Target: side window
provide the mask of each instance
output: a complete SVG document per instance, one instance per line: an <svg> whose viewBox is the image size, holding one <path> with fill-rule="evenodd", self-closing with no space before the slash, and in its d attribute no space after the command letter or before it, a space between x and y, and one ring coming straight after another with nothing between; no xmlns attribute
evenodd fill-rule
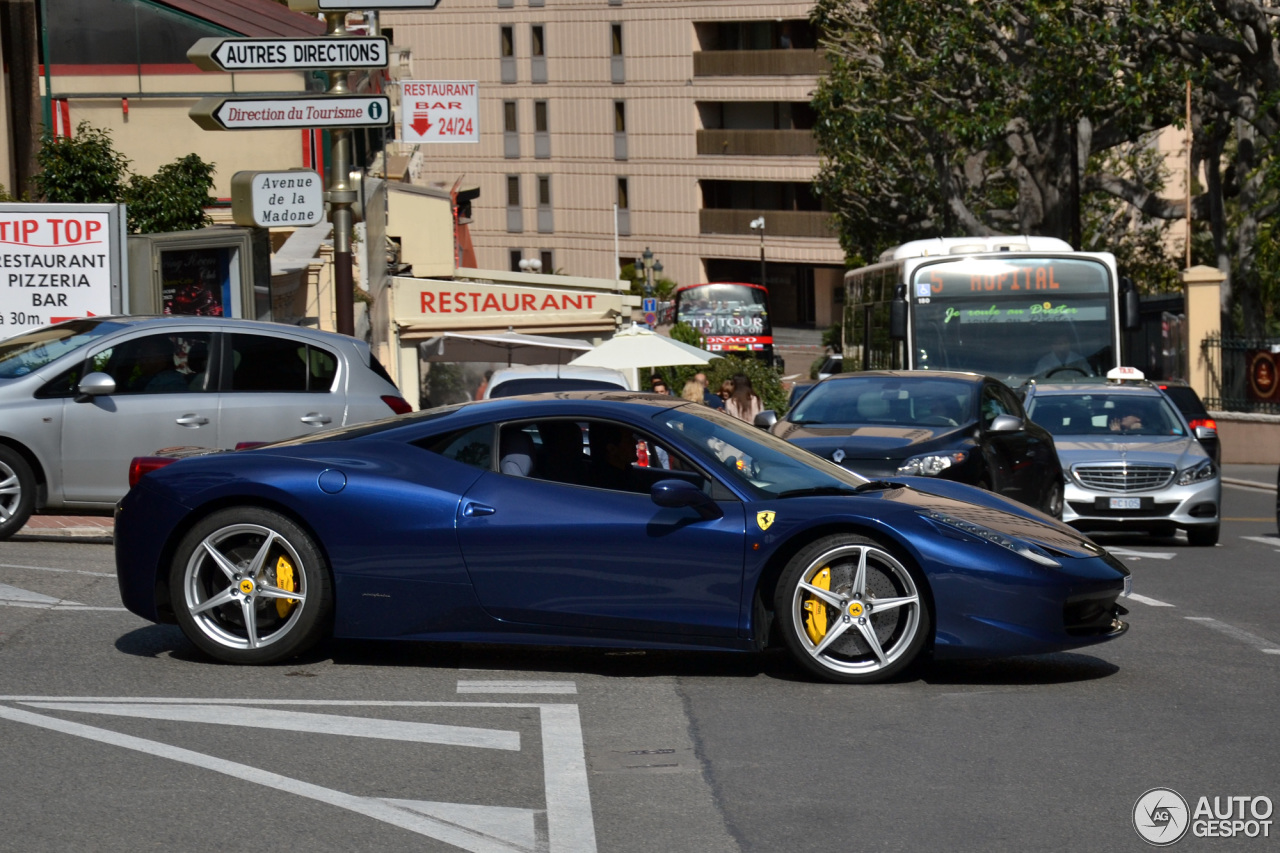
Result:
<svg viewBox="0 0 1280 853"><path fill-rule="evenodd" d="M337 370L337 358L329 351L289 338L251 334L231 334L228 352L230 381L224 385L228 391L279 392L326 392L332 389Z"/></svg>
<svg viewBox="0 0 1280 853"><path fill-rule="evenodd" d="M1002 405L1007 413L1020 418L1026 418L1025 412L1020 402L1012 391L1008 388L997 386L993 386L997 395L1000 400Z"/></svg>
<svg viewBox="0 0 1280 853"><path fill-rule="evenodd" d="M116 394L149 394L203 391L210 348L210 333L183 333L179 334L156 334L124 341L91 357L89 361L89 370L107 373L116 381Z"/></svg>
<svg viewBox="0 0 1280 853"><path fill-rule="evenodd" d="M1010 414L998 393L999 389L993 385L987 384L983 386L981 405L983 426L988 427L996 417L1002 414Z"/></svg>
<svg viewBox="0 0 1280 853"><path fill-rule="evenodd" d="M421 447L457 462L490 471L492 460L493 426L488 424L434 437L419 443Z"/></svg>

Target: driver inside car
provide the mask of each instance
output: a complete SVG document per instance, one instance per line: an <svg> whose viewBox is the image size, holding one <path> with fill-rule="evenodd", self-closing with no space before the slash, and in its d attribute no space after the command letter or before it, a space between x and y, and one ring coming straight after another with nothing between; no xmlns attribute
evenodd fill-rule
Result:
<svg viewBox="0 0 1280 853"><path fill-rule="evenodd" d="M1083 375L1093 375L1093 371L1085 358L1073 349L1073 341L1070 333L1064 330L1056 333L1052 338L1050 351L1037 362L1034 372L1036 376L1045 376L1062 371L1073 372Z"/></svg>

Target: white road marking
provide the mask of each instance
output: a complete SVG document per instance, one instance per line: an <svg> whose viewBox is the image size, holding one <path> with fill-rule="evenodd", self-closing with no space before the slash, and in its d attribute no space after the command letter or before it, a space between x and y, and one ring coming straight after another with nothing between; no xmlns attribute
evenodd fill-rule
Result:
<svg viewBox="0 0 1280 853"><path fill-rule="evenodd" d="M597 851L579 714L576 704L329 700L287 700L12 696L0 697L0 702L20 702L36 707L91 711L101 707L151 705L156 719L180 719L192 708L200 709L200 722L228 707L245 705L428 708L535 708L540 710L548 839L544 847L536 838L535 812L526 809L361 797L316 785L257 768L138 737L0 705L0 718L32 725L168 759L343 808L475 853L593 853ZM376 720L349 717L363 727ZM320 725L314 730L324 733L337 726Z"/></svg>
<svg viewBox="0 0 1280 853"><path fill-rule="evenodd" d="M1134 593L1131 593L1126 599L1154 607L1176 607L1174 605Z"/></svg>
<svg viewBox="0 0 1280 853"><path fill-rule="evenodd" d="M1240 536L1241 539L1274 547L1280 548L1280 537L1272 536Z"/></svg>
<svg viewBox="0 0 1280 853"><path fill-rule="evenodd" d="M457 681L457 693L462 694L576 694L576 683L571 681L545 681L494 680L490 681Z"/></svg>
<svg viewBox="0 0 1280 853"><path fill-rule="evenodd" d="M248 707L193 705L171 705L160 708L144 704L38 702L25 704L44 709L163 720L236 726L379 739L520 751L520 732L478 728L288 711L277 711Z"/></svg>
<svg viewBox="0 0 1280 853"><path fill-rule="evenodd" d="M1194 621L1220 632L1241 642L1261 650L1266 650L1274 648L1275 644L1271 641L1210 617L1183 617L1190 621Z"/></svg>
<svg viewBox="0 0 1280 853"><path fill-rule="evenodd" d="M1133 558L1141 558L1165 560L1172 559L1177 556L1177 552L1156 552L1140 551L1114 547L1109 547L1106 550L1115 555L1125 556Z"/></svg>
<svg viewBox="0 0 1280 853"><path fill-rule="evenodd" d="M0 584L0 606L8 606L41 609L64 610L71 610L126 611L123 607L92 606L73 601L58 598L26 590L6 584Z"/></svg>
<svg viewBox="0 0 1280 853"><path fill-rule="evenodd" d="M70 573L98 577L116 577L116 573L93 572L93 571L46 567L11 564L0 564L0 568L7 568L62 573Z"/></svg>
<svg viewBox="0 0 1280 853"><path fill-rule="evenodd" d="M1263 653L1280 655L1280 648L1265 648L1259 650L1263 652Z"/></svg>

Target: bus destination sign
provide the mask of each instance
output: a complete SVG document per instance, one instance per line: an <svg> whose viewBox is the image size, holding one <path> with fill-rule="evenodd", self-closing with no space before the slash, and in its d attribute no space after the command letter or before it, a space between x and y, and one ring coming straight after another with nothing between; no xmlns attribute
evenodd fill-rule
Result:
<svg viewBox="0 0 1280 853"><path fill-rule="evenodd" d="M1015 260L963 259L924 266L916 271L913 292L918 300L974 295L1024 297L1028 295L1048 295L1055 291L1063 293L1104 293L1108 291L1106 267L1091 261L1056 259L1019 259Z"/></svg>

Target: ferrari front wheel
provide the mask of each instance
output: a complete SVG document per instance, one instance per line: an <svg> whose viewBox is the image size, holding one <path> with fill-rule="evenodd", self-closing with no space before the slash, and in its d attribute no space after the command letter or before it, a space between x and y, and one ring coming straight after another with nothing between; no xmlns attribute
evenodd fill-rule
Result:
<svg viewBox="0 0 1280 853"><path fill-rule="evenodd" d="M874 539L850 534L823 537L798 553L784 570L774 602L787 647L800 665L826 680L848 683L873 683L890 678L910 665L922 653L933 625L919 573Z"/></svg>
<svg viewBox="0 0 1280 853"><path fill-rule="evenodd" d="M170 585L174 610L183 633L204 652L217 659L238 664L270 664L298 654L313 646L328 629L333 607L333 590L328 568L314 540L291 519L265 508L247 507L217 511L193 527L180 544L171 568Z"/></svg>

